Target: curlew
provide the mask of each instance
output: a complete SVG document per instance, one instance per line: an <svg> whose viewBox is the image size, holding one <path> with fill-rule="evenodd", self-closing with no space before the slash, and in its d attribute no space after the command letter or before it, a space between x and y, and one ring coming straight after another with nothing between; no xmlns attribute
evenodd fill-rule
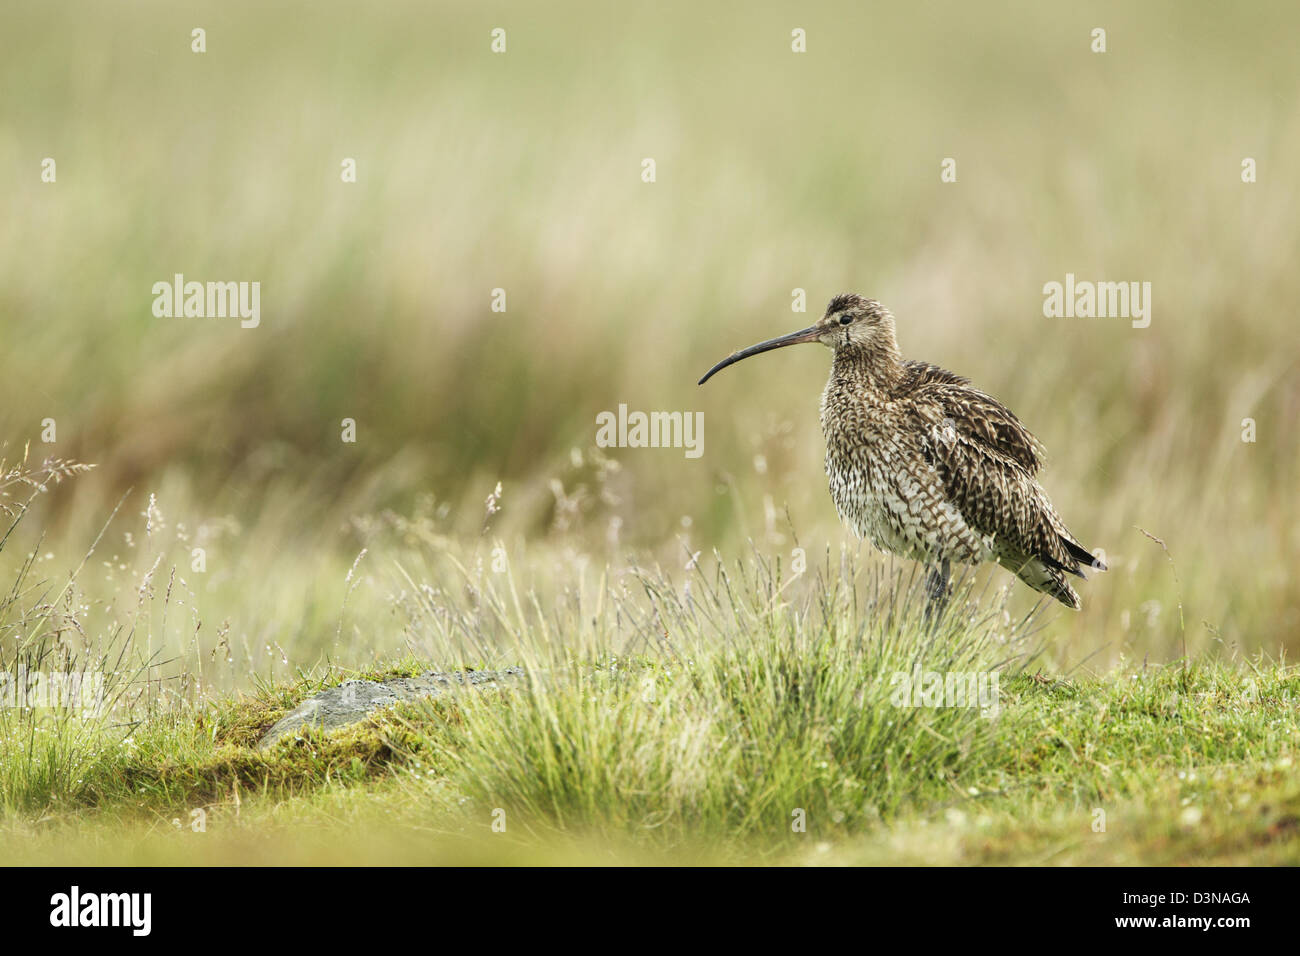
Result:
<svg viewBox="0 0 1300 956"><path fill-rule="evenodd" d="M994 560L1031 587L1076 610L1081 602L1065 575L1084 577L1083 566L1106 569L1068 530L1035 477L1044 458L1042 446L1009 409L956 374L928 363L900 358L893 314L878 302L852 293L832 298L822 318L811 327L737 351L711 368L698 383L702 384L720 370L752 355L800 343L818 342L834 350L831 373L821 401L820 418L826 444L826 466L832 498L842 519L881 550L926 563L927 615L940 611L947 600L951 563L974 565Z"/></svg>

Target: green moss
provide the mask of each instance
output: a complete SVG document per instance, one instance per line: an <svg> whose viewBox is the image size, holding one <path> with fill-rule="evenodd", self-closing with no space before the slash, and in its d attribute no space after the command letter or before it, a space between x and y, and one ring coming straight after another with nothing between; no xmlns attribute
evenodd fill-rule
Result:
<svg viewBox="0 0 1300 956"><path fill-rule="evenodd" d="M130 799L139 805L162 808L191 807L229 798L237 791L243 794L267 793L282 798L305 794L323 787L352 785L383 776L421 751L419 738L410 733L408 717L395 708L381 711L356 724L331 731L305 726L263 752L230 739L214 744L211 749L174 758L153 750L122 761L114 773L122 785L103 789L97 795L101 801ZM257 724L246 721L240 733L251 739L248 728Z"/></svg>

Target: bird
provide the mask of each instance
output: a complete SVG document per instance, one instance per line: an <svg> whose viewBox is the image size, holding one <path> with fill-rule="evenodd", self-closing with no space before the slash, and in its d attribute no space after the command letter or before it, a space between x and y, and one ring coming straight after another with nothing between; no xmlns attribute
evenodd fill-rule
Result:
<svg viewBox="0 0 1300 956"><path fill-rule="evenodd" d="M810 327L739 350L716 364L698 381L701 386L721 370L753 355L802 343L816 342L833 349L830 375L821 399L820 420L826 444L825 466L832 498L842 521L881 550L926 564L927 618L943 613L949 596L952 564L978 565L991 561L1009 570L1030 587L1077 611L1082 603L1066 576L1085 578L1084 568L1107 569L1067 528L1036 478L1045 458L1043 445L1004 404L972 385L970 380L929 362L903 359L897 342L895 316L877 300L849 293L833 297L820 320Z"/></svg>

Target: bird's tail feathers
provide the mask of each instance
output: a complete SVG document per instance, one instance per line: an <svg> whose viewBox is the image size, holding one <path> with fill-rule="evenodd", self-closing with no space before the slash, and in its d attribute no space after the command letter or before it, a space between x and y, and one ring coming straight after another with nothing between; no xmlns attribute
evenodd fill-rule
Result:
<svg viewBox="0 0 1300 956"><path fill-rule="evenodd" d="M1013 561L1001 561L1025 583L1035 590L1050 596L1069 608L1076 610L1081 608L1080 598L1067 581L1064 573L1058 567L1054 567L1037 557L1032 557L1017 563Z"/></svg>
<svg viewBox="0 0 1300 956"><path fill-rule="evenodd" d="M1076 541L1063 534L1059 536L1062 543L1068 553L1079 562L1098 571L1107 571L1107 565Z"/></svg>

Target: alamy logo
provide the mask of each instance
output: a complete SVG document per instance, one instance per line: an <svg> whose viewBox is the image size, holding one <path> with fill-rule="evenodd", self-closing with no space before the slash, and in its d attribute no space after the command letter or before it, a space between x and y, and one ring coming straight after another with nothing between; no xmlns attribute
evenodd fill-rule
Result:
<svg viewBox="0 0 1300 956"><path fill-rule="evenodd" d="M1076 281L1074 273L1067 273L1064 283L1052 281L1043 286L1044 301L1043 315L1050 318L1067 317L1131 318L1133 328L1147 328L1151 321L1151 282L1108 282Z"/></svg>
<svg viewBox="0 0 1300 956"><path fill-rule="evenodd" d="M183 274L174 274L172 282L160 281L153 284L152 291L154 298L152 312L155 317L219 318L238 317L242 328L256 328L260 322L260 282L234 281L185 282Z"/></svg>
<svg viewBox="0 0 1300 956"><path fill-rule="evenodd" d="M69 893L56 893L50 899L51 906L50 925L56 927L131 927L134 936L149 936L151 929L151 893L82 893L77 885L73 885Z"/></svg>
<svg viewBox="0 0 1300 956"><path fill-rule="evenodd" d="M21 666L16 672L0 671L0 708L44 708L82 710L91 715L103 714L106 702L104 675L96 672L60 672L30 671Z"/></svg>
<svg viewBox="0 0 1300 956"><path fill-rule="evenodd" d="M896 707L937 708L979 708L981 717L996 718L999 712L999 676L997 672L938 672L930 671L911 673L901 671L892 674L890 704Z"/></svg>
<svg viewBox="0 0 1300 956"><path fill-rule="evenodd" d="M618 447L623 448L660 447L684 448L686 458L700 458L703 452L703 412L654 412L628 411L626 404L619 404L617 415L610 411L602 411L596 417L597 432L596 445L601 448Z"/></svg>

